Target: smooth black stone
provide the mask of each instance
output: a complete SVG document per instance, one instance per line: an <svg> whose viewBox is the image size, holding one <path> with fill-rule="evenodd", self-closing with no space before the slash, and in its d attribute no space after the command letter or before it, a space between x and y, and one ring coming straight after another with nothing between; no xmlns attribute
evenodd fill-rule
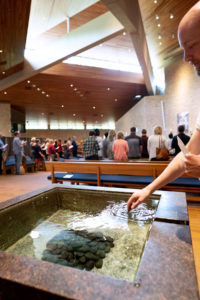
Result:
<svg viewBox="0 0 200 300"><path fill-rule="evenodd" d="M90 247L90 252L94 254L96 253L98 249L96 248L98 247Z"/></svg>
<svg viewBox="0 0 200 300"><path fill-rule="evenodd" d="M105 236L106 240L109 242L113 243L114 242L113 238L112 238L109 236Z"/></svg>
<svg viewBox="0 0 200 300"><path fill-rule="evenodd" d="M92 253L88 252L86 254L85 252L85 257L90 260L98 260L98 257Z"/></svg>
<svg viewBox="0 0 200 300"><path fill-rule="evenodd" d="M102 242L98 244L98 248L102 250L103 250L107 247L103 244L105 243L102 243Z"/></svg>
<svg viewBox="0 0 200 300"><path fill-rule="evenodd" d="M95 263L96 268L102 268L103 262L103 261L104 260L100 259L96 262Z"/></svg>
<svg viewBox="0 0 200 300"><path fill-rule="evenodd" d="M103 250L107 253L111 252L110 251L110 247L105 247L105 250Z"/></svg>
<svg viewBox="0 0 200 300"><path fill-rule="evenodd" d="M74 256L76 256L80 257L84 255L84 253L80 252L74 252Z"/></svg>
<svg viewBox="0 0 200 300"><path fill-rule="evenodd" d="M68 266L68 262L67 261L63 259L59 259L57 263L65 266Z"/></svg>
<svg viewBox="0 0 200 300"><path fill-rule="evenodd" d="M85 263L86 262L86 258L87 257L83 256L79 258L79 260L81 263Z"/></svg>
<svg viewBox="0 0 200 300"><path fill-rule="evenodd" d="M90 247L86 245L83 245L83 246L79 248L79 252L86 252L90 251Z"/></svg>
<svg viewBox="0 0 200 300"><path fill-rule="evenodd" d="M105 258L105 252L102 250L98 250L96 254L97 256L101 258Z"/></svg>
<svg viewBox="0 0 200 300"><path fill-rule="evenodd" d="M94 266L94 261L90 260L86 262L85 267L87 270L91 270Z"/></svg>

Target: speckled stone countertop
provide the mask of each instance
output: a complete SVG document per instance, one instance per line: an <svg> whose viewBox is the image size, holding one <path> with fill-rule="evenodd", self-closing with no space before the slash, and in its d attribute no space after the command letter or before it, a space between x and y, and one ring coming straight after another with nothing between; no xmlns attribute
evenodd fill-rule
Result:
<svg viewBox="0 0 200 300"><path fill-rule="evenodd" d="M96 300L101 299L118 300L149 299L153 300L166 299L193 299L191 300L199 299L190 237L189 226L176 223L188 221L185 197L183 193L165 192L159 191L155 193L161 195L160 203L157 212L156 217L158 221L154 221L148 240L145 247L135 283L127 281L104 276L90 272L83 271L17 255L0 251L0 299L54 299L73 299ZM118 191L128 193L132 193L133 189L102 188L90 187L89 189L104 191ZM26 199L26 195L9 201L0 206L3 210L7 205L12 205ZM57 184L50 187L29 194L28 197L34 196L44 191L54 191L59 189ZM72 187L78 190L82 189L88 189L88 187Z"/></svg>

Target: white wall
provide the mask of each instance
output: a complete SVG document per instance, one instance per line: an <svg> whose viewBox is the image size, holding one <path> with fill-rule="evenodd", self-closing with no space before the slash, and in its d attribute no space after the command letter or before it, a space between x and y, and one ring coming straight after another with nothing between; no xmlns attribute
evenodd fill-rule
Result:
<svg viewBox="0 0 200 300"><path fill-rule="evenodd" d="M151 96L145 97L116 122L116 130L123 130L125 133L129 133L130 127L134 126L138 128L138 133L140 136L142 128L146 128L149 136L153 133L153 128L155 125L159 125L163 127L161 109L161 101L163 101L164 109L166 130L163 134L168 135L171 130L175 135L177 131L177 114L183 112L189 112L189 131L194 132L197 116L200 111L200 78L196 75L192 66L183 62L182 56L178 56L176 60L169 65L166 70L166 90L165 95Z"/></svg>

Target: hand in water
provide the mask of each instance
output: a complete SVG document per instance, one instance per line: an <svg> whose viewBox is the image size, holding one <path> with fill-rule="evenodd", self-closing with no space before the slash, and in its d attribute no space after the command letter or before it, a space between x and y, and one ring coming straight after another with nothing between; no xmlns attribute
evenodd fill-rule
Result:
<svg viewBox="0 0 200 300"><path fill-rule="evenodd" d="M136 193L132 194L133 195L129 198L127 206L128 206L128 212L133 209L134 209L141 203L145 201L149 198L150 194L150 192L144 188L140 191Z"/></svg>
<svg viewBox="0 0 200 300"><path fill-rule="evenodd" d="M185 162L185 172L186 174L191 176L194 177L200 177L200 156L198 155L196 155L189 153L185 155L184 164Z"/></svg>

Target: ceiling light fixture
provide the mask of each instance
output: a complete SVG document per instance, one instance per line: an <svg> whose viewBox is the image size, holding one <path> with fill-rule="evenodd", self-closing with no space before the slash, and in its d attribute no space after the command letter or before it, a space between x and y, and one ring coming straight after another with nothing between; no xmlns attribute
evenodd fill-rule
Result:
<svg viewBox="0 0 200 300"><path fill-rule="evenodd" d="M110 91L110 88L108 86L107 90Z"/></svg>
<svg viewBox="0 0 200 300"><path fill-rule="evenodd" d="M156 25L159 27L162 25L159 23Z"/></svg>
<svg viewBox="0 0 200 300"><path fill-rule="evenodd" d="M73 87L73 84L70 84L70 87Z"/></svg>
<svg viewBox="0 0 200 300"><path fill-rule="evenodd" d="M62 108L64 108L64 105L61 105Z"/></svg>
<svg viewBox="0 0 200 300"><path fill-rule="evenodd" d="M101 114L101 118L102 117L105 115Z"/></svg>
<svg viewBox="0 0 200 300"><path fill-rule="evenodd" d="M124 37L126 34L126 32L123 32Z"/></svg>
<svg viewBox="0 0 200 300"><path fill-rule="evenodd" d="M157 15L155 17L157 21L159 19L159 15L155 14Z"/></svg>
<svg viewBox="0 0 200 300"><path fill-rule="evenodd" d="M104 46L102 45L104 44L99 44L100 47Z"/></svg>
<svg viewBox="0 0 200 300"><path fill-rule="evenodd" d="M37 91L40 91L42 89L38 88L37 87Z"/></svg>
<svg viewBox="0 0 200 300"><path fill-rule="evenodd" d="M0 53L3 53L3 50L1 48Z"/></svg>
<svg viewBox="0 0 200 300"><path fill-rule="evenodd" d="M172 19L174 18L174 14L172 13L170 13L169 18Z"/></svg>
<svg viewBox="0 0 200 300"><path fill-rule="evenodd" d="M160 47L162 44L162 42L159 42Z"/></svg>
<svg viewBox="0 0 200 300"><path fill-rule="evenodd" d="M95 105L94 107L93 105L93 109L96 109Z"/></svg>
<svg viewBox="0 0 200 300"><path fill-rule="evenodd" d="M116 98L115 101L116 102L119 100Z"/></svg>
<svg viewBox="0 0 200 300"><path fill-rule="evenodd" d="M46 94L46 97L50 97L50 95Z"/></svg>
<svg viewBox="0 0 200 300"><path fill-rule="evenodd" d="M30 80L27 80L28 85L30 82Z"/></svg>
<svg viewBox="0 0 200 300"><path fill-rule="evenodd" d="M73 116L75 117L76 115L74 112Z"/></svg>
<svg viewBox="0 0 200 300"><path fill-rule="evenodd" d="M4 92L5 96L7 93L5 90Z"/></svg>
<svg viewBox="0 0 200 300"><path fill-rule="evenodd" d="M154 3L157 4L157 0L154 0Z"/></svg>
<svg viewBox="0 0 200 300"><path fill-rule="evenodd" d="M37 86L34 84L32 84L32 87L35 88Z"/></svg>
<svg viewBox="0 0 200 300"><path fill-rule="evenodd" d="M135 99L139 99L143 96L140 95L137 95L136 94Z"/></svg>
<svg viewBox="0 0 200 300"><path fill-rule="evenodd" d="M175 34L173 32L171 36L172 38L173 40L175 38Z"/></svg>
<svg viewBox="0 0 200 300"><path fill-rule="evenodd" d="M77 88L74 88L74 91L77 91Z"/></svg>
<svg viewBox="0 0 200 300"><path fill-rule="evenodd" d="M4 76L6 74L4 70L2 73Z"/></svg>
<svg viewBox="0 0 200 300"><path fill-rule="evenodd" d="M162 37L160 33L158 36L158 39L162 39Z"/></svg>
<svg viewBox="0 0 200 300"><path fill-rule="evenodd" d="M45 94L47 92L43 91L42 90L42 94Z"/></svg>

